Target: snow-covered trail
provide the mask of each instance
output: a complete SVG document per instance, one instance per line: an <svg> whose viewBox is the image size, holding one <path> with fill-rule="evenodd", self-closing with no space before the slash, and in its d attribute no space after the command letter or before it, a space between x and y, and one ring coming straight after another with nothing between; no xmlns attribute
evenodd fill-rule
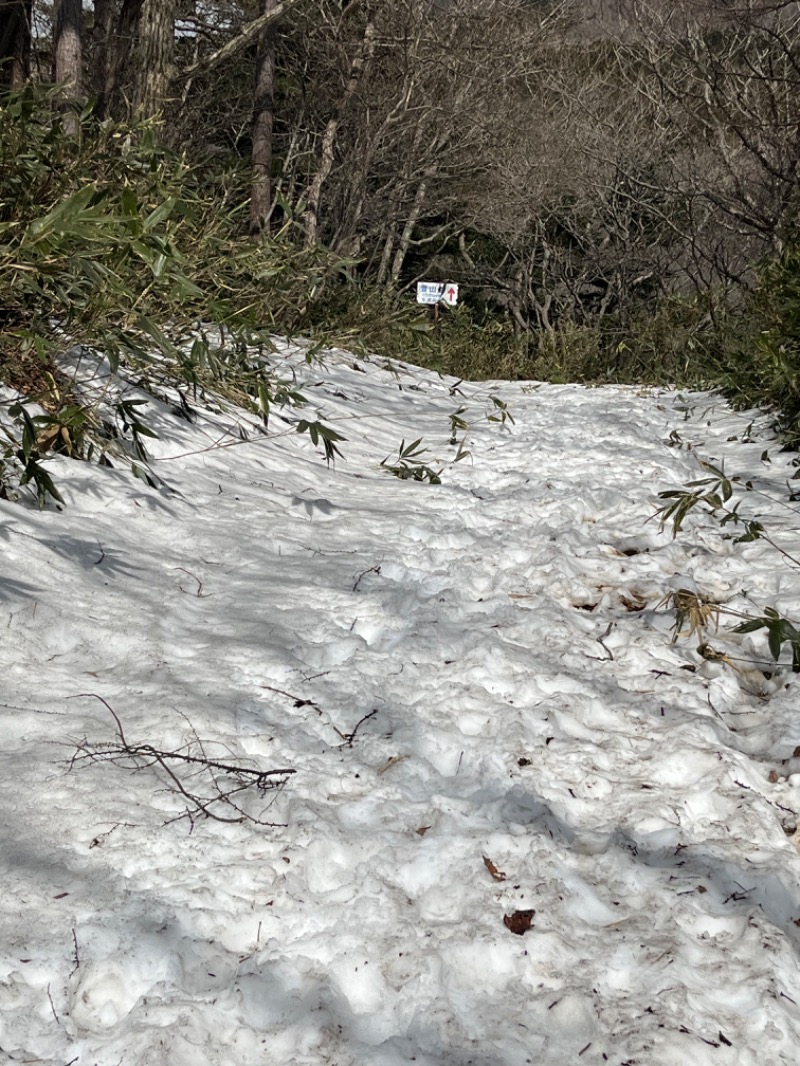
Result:
<svg viewBox="0 0 800 1066"><path fill-rule="evenodd" d="M658 490L680 486L699 473L694 451L749 474L767 445L742 433L748 419L703 396L685 420L675 395L623 389L460 385L408 367L392 373L336 352L311 371L287 348L324 420L349 437L331 470L298 435L210 448L232 419L203 410L193 426L160 411L156 469L181 495L149 490L122 473L61 462L55 472L69 509L41 514L0 502L4 623L0 868L0 1052L8 1061L143 1066L251 1066L292 1062L312 1066L561 1066L568 1063L656 1066L794 1064L800 1054L800 859L793 837L800 791L790 758L799 742L792 674L754 678L699 658L695 639L672 643L668 593L693 584L722 601L750 592L798 617L800 581L760 543L736 546L698 525L673 542L652 518ZM98 764L66 772L77 740L112 741L112 718L97 696L115 709L130 739L173 749L199 736L210 755L296 770L283 789L264 798L272 830L208 821L164 825L182 806L154 773ZM463 403L477 420L466 441L472 457L445 470L442 486L399 481L377 466L404 441L423 437L431 456L451 456L449 415ZM488 423L492 393L509 402L515 425ZM516 911L533 911L530 930L517 936L503 921Z"/></svg>

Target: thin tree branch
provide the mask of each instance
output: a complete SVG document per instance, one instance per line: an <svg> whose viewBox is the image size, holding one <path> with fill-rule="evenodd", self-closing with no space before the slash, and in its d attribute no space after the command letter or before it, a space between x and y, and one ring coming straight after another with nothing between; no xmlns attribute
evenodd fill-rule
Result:
<svg viewBox="0 0 800 1066"><path fill-rule="evenodd" d="M174 76L174 81L182 81L214 69L239 52L255 40L261 31L274 21L278 19L298 4L301 0L284 0L274 8L248 23L241 32L216 51L179 71Z"/></svg>

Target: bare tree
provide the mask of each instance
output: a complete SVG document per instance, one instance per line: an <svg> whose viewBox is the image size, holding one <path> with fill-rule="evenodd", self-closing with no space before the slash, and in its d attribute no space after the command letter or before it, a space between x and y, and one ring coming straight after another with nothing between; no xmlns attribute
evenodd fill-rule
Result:
<svg viewBox="0 0 800 1066"><path fill-rule="evenodd" d="M100 50L94 54L92 64L93 80L99 116L111 115L119 119L130 117L132 97L131 85L137 53L137 45L143 0L100 0L96 0L93 45Z"/></svg>
<svg viewBox="0 0 800 1066"><path fill-rule="evenodd" d="M681 37L653 30L642 35L645 47L634 50L641 71L636 91L649 97L656 122L681 126L685 133L683 150L676 161L675 179L689 195L704 202L729 235L727 256L717 266L731 277L740 277L756 254L779 251L788 228L793 225L800 202L800 10L796 3L768 3L761 0L743 0L733 7L718 0L710 0L695 11L695 20Z"/></svg>
<svg viewBox="0 0 800 1066"><path fill-rule="evenodd" d="M339 127L351 101L358 89L366 66L374 54L375 46L375 24L373 11L368 11L363 36L351 60L349 77L336 112L327 122L322 138L319 163L308 189L305 219L306 241L307 247L316 243L318 228L318 219L322 190L333 168L335 144Z"/></svg>
<svg viewBox="0 0 800 1066"><path fill-rule="evenodd" d="M330 3L326 17L303 21L290 41L303 65L303 92L286 121L292 130L292 162L284 168L284 184L305 207L306 240L320 240L341 254L366 256L366 274L394 287L412 257L424 255L460 229L455 215L466 188L485 188L495 152L512 147L505 138L503 96L512 90L513 69L541 31L541 14L522 0L465 0L457 5L438 5L434 18L425 0L385 0L370 6L350 5L344 18L338 5ZM314 158L309 177L304 179L299 163Z"/></svg>
<svg viewBox="0 0 800 1066"><path fill-rule="evenodd" d="M519 325L549 331L562 321L618 327L644 314L653 315L666 299L702 297L705 306L709 294L745 284L753 261L778 249L797 215L800 171L800 41L797 4L724 4L717 0L689 0L668 7L638 2L602 5L607 27L570 24L526 80L529 91L508 116L518 129L518 147L500 159L492 174L493 195L484 205L472 197L472 220L466 232L464 264ZM489 264L473 250L481 234L504 253Z"/></svg>
<svg viewBox="0 0 800 1066"><path fill-rule="evenodd" d="M253 176L251 185L250 216L249 226L251 234L259 236L267 230L272 207L272 178L275 62L274 23L270 23L261 30L258 39L257 64L253 106L252 157ZM263 0L263 14L270 13L276 5L276 0Z"/></svg>

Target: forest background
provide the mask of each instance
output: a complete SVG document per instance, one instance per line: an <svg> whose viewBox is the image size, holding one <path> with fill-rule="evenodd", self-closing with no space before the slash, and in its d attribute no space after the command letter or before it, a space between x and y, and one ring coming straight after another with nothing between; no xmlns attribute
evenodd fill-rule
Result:
<svg viewBox="0 0 800 1066"><path fill-rule="evenodd" d="M223 387L268 415L275 404L301 405L289 386L273 381L259 361L275 332L368 349L460 376L721 386L735 402L771 407L789 444L800 436L800 242L797 229L800 173L800 4L776 0L308 0L55 0L0 0L0 380L38 402L36 419L20 403L8 407L17 426L3 461L38 483L38 460L51 448L83 457L99 424L55 359L66 344L90 346L116 365L125 361L153 389L168 365L188 388ZM419 279L459 282L461 306L443 311L436 329L413 297ZM145 426L132 406L115 414L143 456ZM337 436L306 422L333 454ZM212 343L202 323L222 328Z"/></svg>

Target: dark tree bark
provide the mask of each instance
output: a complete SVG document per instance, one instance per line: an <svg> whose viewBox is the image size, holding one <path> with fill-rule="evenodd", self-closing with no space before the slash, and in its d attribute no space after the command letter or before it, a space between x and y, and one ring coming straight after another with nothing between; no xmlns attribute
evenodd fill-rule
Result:
<svg viewBox="0 0 800 1066"><path fill-rule="evenodd" d="M100 118L105 118L108 114L111 79L113 4L112 0L94 0L94 15L91 36L92 55L91 70L91 88L95 101L95 114Z"/></svg>
<svg viewBox="0 0 800 1066"><path fill-rule="evenodd" d="M53 74L55 83L61 87L62 91L60 106L64 131L71 137L78 138L80 134L80 124L77 110L81 95L82 44L82 0L56 0L54 15L53 42Z"/></svg>
<svg viewBox="0 0 800 1066"><path fill-rule="evenodd" d="M32 0L0 0L0 87L8 89L17 89L22 87L28 79L30 71L31 27Z"/></svg>
<svg viewBox="0 0 800 1066"><path fill-rule="evenodd" d="M113 6L110 17L107 67L106 71L104 97L105 113L119 119L130 118L131 100L131 78L129 73L133 66L137 44L142 11L142 0L120 0L118 15L115 0L109 0Z"/></svg>
<svg viewBox="0 0 800 1066"><path fill-rule="evenodd" d="M257 66L254 99L252 133L252 177L249 224L250 234L261 237L268 229L272 203L272 143L274 112L275 42L275 25L273 21L262 28L258 38ZM278 5L278 0L263 0L263 15L270 14Z"/></svg>

